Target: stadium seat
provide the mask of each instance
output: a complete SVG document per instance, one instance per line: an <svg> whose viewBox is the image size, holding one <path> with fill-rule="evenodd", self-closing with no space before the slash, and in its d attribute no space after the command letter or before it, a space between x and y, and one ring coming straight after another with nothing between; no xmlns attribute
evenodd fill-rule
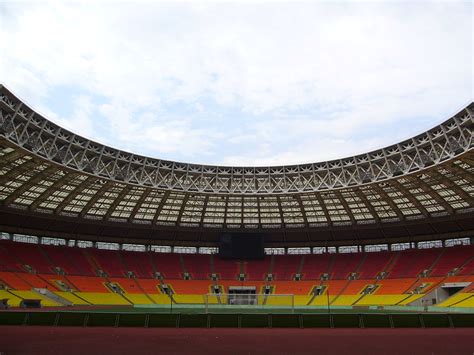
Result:
<svg viewBox="0 0 474 355"><path fill-rule="evenodd" d="M155 304L170 305L171 299L177 304L226 303L230 287L252 287L258 295L258 303L278 306L289 302L295 305L327 307L328 301L331 306L381 306L410 304L445 283L461 283L468 286L438 305L452 307L471 307L473 301L474 275L471 271L474 248L469 246L427 250L411 250L396 252L339 254L278 255L268 256L261 261L224 260L215 255L200 255L82 249L77 247L33 245L2 240L0 244L0 282L6 289L1 291L0 298L10 298L9 305L18 306L22 299L34 298L41 299L44 306L60 306L57 302L37 293L34 289L46 289L76 305L150 305ZM65 274L37 272L58 266ZM23 260L29 260L33 269L28 272L22 266ZM303 280L293 280L294 275L301 270ZM172 298L163 292L163 287L169 287L172 292ZM214 287L218 287L222 296L212 296ZM388 271L386 278L376 279L382 271ZM246 280L238 280L239 273L246 273ZM96 269L101 269L106 273L101 276L96 275ZM215 281L208 277L213 273L219 274ZM272 273L273 280L265 280L265 275ZM320 286L320 294L313 294L313 290ZM160 272L163 280L156 278L156 271ZM190 279L183 279L184 273L190 273ZM327 274L329 279L321 280L323 274ZM126 277L127 271L134 272ZM427 269L426 275L420 274ZM21 247L14 249L18 243Z"/></svg>

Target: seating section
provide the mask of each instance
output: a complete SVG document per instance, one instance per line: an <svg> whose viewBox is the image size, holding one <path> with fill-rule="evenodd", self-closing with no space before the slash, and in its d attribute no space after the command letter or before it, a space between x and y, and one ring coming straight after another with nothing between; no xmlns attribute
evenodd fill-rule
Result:
<svg viewBox="0 0 474 355"><path fill-rule="evenodd" d="M298 273L302 261L303 255L274 255L273 258L273 266L272 273L275 277L276 280L292 280L296 273Z"/></svg>
<svg viewBox="0 0 474 355"><path fill-rule="evenodd" d="M366 306L405 305L415 301L445 283L461 283L468 286L442 302L440 306L457 307L474 307L474 250L473 246L394 252L306 255L279 255L267 256L262 260L222 260L217 255L183 254L102 250L91 248L85 249L61 246L49 246L7 241L0 241L0 299L7 298L11 306L18 307L23 299L40 299L44 306L62 306L57 298L48 297L53 292L62 299L77 305L98 305L169 304L173 302L185 304L226 301L220 296L209 296L217 285L222 293L228 293L231 287L252 287L261 295L270 286L271 293L284 296L278 297L259 298L258 302L277 306L289 301L284 295L294 295L294 305L317 306ZM303 280L295 281L294 277L299 271L303 276ZM266 281L265 274L273 273L273 280ZM377 278L383 270L387 272L387 278ZM211 273L218 274L217 280L211 280ZM238 278L241 272L246 275L245 281ZM101 275L97 270L101 269L107 274ZM185 280L185 273L190 273L190 278ZM328 279L321 278L322 274L328 274ZM160 279L154 272L162 273Z"/></svg>
<svg viewBox="0 0 474 355"><path fill-rule="evenodd" d="M243 268L248 280L261 280L265 279L265 277L270 271L271 257L267 255L264 259L260 260L249 260L244 262L245 267Z"/></svg>
<svg viewBox="0 0 474 355"><path fill-rule="evenodd" d="M207 281L203 280L174 280L169 283L171 286L175 294L181 295L192 294L201 294L199 295L207 294L211 292L210 288L212 283L208 279Z"/></svg>
<svg viewBox="0 0 474 355"><path fill-rule="evenodd" d="M106 280L102 278L98 277L84 276L68 276L68 280L70 280L74 285L78 291L85 292L107 292L105 285Z"/></svg>
<svg viewBox="0 0 474 355"><path fill-rule="evenodd" d="M360 279L372 279L377 277L377 275L384 271L391 261L393 254L389 252L373 252L371 253L367 253L365 258L360 266L358 271Z"/></svg>
<svg viewBox="0 0 474 355"><path fill-rule="evenodd" d="M1 245L5 252L11 256L16 261L16 265L29 265L34 268L37 272L44 273L53 273L52 266L40 249L40 246L36 244L24 243L19 243L5 242L1 244Z"/></svg>
<svg viewBox="0 0 474 355"><path fill-rule="evenodd" d="M5 285L12 289L19 290L28 290L35 287L27 282L16 273L12 272L0 272L0 281Z"/></svg>
<svg viewBox="0 0 474 355"><path fill-rule="evenodd" d="M441 250L437 249L427 249L425 250L411 250L400 252L397 259L395 261L392 269L390 273L390 278L416 277L423 271L429 269L433 264L441 253Z"/></svg>
<svg viewBox="0 0 474 355"><path fill-rule="evenodd" d="M19 271L24 271L23 267L22 269L22 264L11 255L5 247L8 243L9 242L3 241L1 242L0 243L0 271L14 271L12 272Z"/></svg>
<svg viewBox="0 0 474 355"><path fill-rule="evenodd" d="M350 273L358 271L358 267L362 260L364 255L360 253L353 253L351 254L336 254L335 259L334 266L330 273L332 279L347 279Z"/></svg>
<svg viewBox="0 0 474 355"><path fill-rule="evenodd" d="M151 257L149 253L141 253L125 251L121 252L123 263L127 271L131 271L139 278L149 278L153 277L154 273L153 266L151 261Z"/></svg>
<svg viewBox="0 0 474 355"><path fill-rule="evenodd" d="M124 277L127 271L122 262L120 253L118 251L104 250L91 248L86 251L94 264L107 273L108 276L115 277Z"/></svg>
<svg viewBox="0 0 474 355"><path fill-rule="evenodd" d="M211 255L187 254L182 255L184 267L187 272L191 274L192 279L199 279L204 280L209 279L209 275L211 274Z"/></svg>
<svg viewBox="0 0 474 355"><path fill-rule="evenodd" d="M156 271L161 273L165 278L172 279L181 279L184 272L181 265L180 254L176 254L154 253L151 259L154 265Z"/></svg>
<svg viewBox="0 0 474 355"><path fill-rule="evenodd" d="M322 274L330 271L332 263L334 259L334 255L328 254L316 255L312 254L310 255L305 255L304 259L304 263L302 271L305 279L312 280L320 280Z"/></svg>
<svg viewBox="0 0 474 355"><path fill-rule="evenodd" d="M84 250L79 248L70 248L51 246L41 246L45 253L51 261L52 265L56 267L61 267L68 275L96 276L94 268L90 263L84 254Z"/></svg>
<svg viewBox="0 0 474 355"><path fill-rule="evenodd" d="M444 276L459 266L459 260L469 260L474 255L474 251L472 247L453 247L443 251L441 256L429 276Z"/></svg>
<svg viewBox="0 0 474 355"><path fill-rule="evenodd" d="M470 259L465 263L463 265L459 273L461 275L470 275L474 274L474 255L473 257L474 251L471 255Z"/></svg>
<svg viewBox="0 0 474 355"><path fill-rule="evenodd" d="M379 284L379 288L376 290L375 294L393 295L396 294L403 294L411 289L416 279L410 278L403 279L388 279L380 280L378 284Z"/></svg>
<svg viewBox="0 0 474 355"><path fill-rule="evenodd" d="M218 274L221 279L231 280L235 280L240 272L240 263L235 260L226 260L215 257L213 260L214 270L215 273Z"/></svg>

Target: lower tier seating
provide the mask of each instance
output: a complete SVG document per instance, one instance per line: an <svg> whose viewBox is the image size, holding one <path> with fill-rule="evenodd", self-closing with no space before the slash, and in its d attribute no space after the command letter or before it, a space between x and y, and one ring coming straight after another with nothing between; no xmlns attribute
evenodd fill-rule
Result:
<svg viewBox="0 0 474 355"><path fill-rule="evenodd" d="M216 302L226 302L225 296L210 296L216 285L222 294L228 294L231 288L252 287L259 296L258 302L265 302L269 305L277 305L290 302L295 305L316 306L339 306L370 306L405 305L415 301L443 283L454 283L471 284L438 305L450 307L474 307L474 276L456 276L444 278L408 279L387 279L307 281L238 281L224 280L220 281L202 280L169 280L165 283L157 279L139 279L87 277L70 276L77 287L77 290L65 291L49 287L49 291L75 305L124 305L169 304L173 302L179 304L201 304L212 301L216 297ZM0 291L0 299L9 299L9 306L18 307L23 299L40 299L44 307L64 305L36 291L40 288L32 287L22 279L37 275L1 272L0 280L21 280L17 282L11 282ZM421 293L414 293L414 289L421 284L429 285ZM172 299L161 289L164 284L172 290ZM367 287L374 287L373 292L367 293ZM269 288L271 293L265 297L264 292ZM318 293L316 289L323 290ZM49 275L52 279L55 275Z"/></svg>

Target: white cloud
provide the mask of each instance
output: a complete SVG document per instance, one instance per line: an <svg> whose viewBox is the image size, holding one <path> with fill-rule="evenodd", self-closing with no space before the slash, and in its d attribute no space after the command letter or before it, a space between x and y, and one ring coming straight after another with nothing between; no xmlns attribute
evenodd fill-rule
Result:
<svg viewBox="0 0 474 355"><path fill-rule="evenodd" d="M456 2L444 3L368 3L347 2L230 4L152 3L81 3L8 3L0 6L0 66L0 79L28 102L61 123L81 133L117 147L155 156L200 162L235 164L277 164L328 159L376 148L413 134L438 122L473 98L473 71L472 4ZM74 112L70 117L57 117L51 92L62 87L75 88L70 104ZM370 136L365 131L375 132L371 126L380 129L376 136ZM395 121L400 122L400 128L390 133Z"/></svg>
<svg viewBox="0 0 474 355"><path fill-rule="evenodd" d="M55 114L45 116L55 123L77 134L90 138L94 136L94 125L93 116L95 108L91 101L91 98L87 96L78 96L73 98L72 109L72 115L65 117L60 117Z"/></svg>
<svg viewBox="0 0 474 355"><path fill-rule="evenodd" d="M115 145L114 142L118 140L123 143L122 148L134 152L144 154L148 152L174 153L179 151L188 157L195 158L199 155L203 156L208 154L213 145L210 139L223 137L220 133L210 128L193 128L189 118L175 117L157 117L153 112L145 112L139 115L132 115L132 112L125 106L116 103L99 106L99 110L108 122L108 126L111 130L110 135L110 145Z"/></svg>

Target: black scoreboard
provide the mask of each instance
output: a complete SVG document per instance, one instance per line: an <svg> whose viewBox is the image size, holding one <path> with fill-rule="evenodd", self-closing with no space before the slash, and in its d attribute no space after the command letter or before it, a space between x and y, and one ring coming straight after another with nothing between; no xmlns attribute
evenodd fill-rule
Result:
<svg viewBox="0 0 474 355"><path fill-rule="evenodd" d="M219 252L219 257L226 259L263 259L265 255L264 252L264 234L248 233L225 233L220 235Z"/></svg>

